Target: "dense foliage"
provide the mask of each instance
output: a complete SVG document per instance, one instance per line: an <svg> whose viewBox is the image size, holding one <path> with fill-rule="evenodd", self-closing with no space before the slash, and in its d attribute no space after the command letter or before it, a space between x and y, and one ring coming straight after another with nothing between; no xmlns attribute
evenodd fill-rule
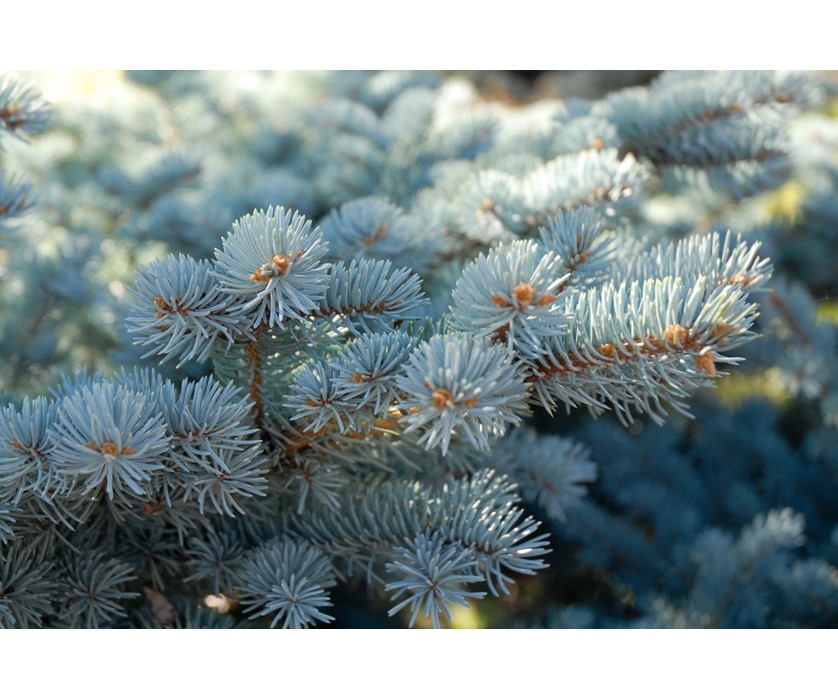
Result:
<svg viewBox="0 0 838 700"><path fill-rule="evenodd" d="M838 162L834 88L819 75L781 72L671 72L593 100L539 95L509 79L498 101L496 77L409 73L132 73L81 77L84 100L50 98L48 76L6 76L0 84L0 240L3 403L0 409L0 627L306 627L314 625L655 626L720 627L833 626L838 609L838 401L835 287Z"/></svg>

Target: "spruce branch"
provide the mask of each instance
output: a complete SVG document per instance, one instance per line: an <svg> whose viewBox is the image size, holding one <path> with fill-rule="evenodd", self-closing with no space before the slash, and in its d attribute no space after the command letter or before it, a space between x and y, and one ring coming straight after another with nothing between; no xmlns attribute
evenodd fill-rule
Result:
<svg viewBox="0 0 838 700"><path fill-rule="evenodd" d="M689 142L697 144L704 138L707 148L714 142L713 129L722 139L725 128L729 133L740 127L748 128L754 119L767 123L777 122L777 112L811 100L812 89L806 77L799 73L755 71L709 71L661 77L645 92L627 90L608 99L616 121L625 139L624 150L647 157L656 164L673 163L672 146Z"/></svg>
<svg viewBox="0 0 838 700"><path fill-rule="evenodd" d="M239 502L243 499L265 496L267 489L267 474L269 470L268 462L261 443L244 448L216 448L213 462L204 461L202 470L193 472L185 482L183 500L188 501L194 498L198 505L199 513L203 514L211 506L211 511L235 518L236 513L245 514L245 509Z"/></svg>
<svg viewBox="0 0 838 700"><path fill-rule="evenodd" d="M47 432L56 420L56 404L42 396L32 400L25 397L19 408L9 405L0 410L0 495L12 505L17 504L30 493L48 494L58 481L57 475L50 462L50 457L53 447L47 438Z"/></svg>
<svg viewBox="0 0 838 700"><path fill-rule="evenodd" d="M43 549L29 544L12 542L9 546L0 547L0 628L18 628L41 627L43 623L43 618L52 615L55 597L60 585L54 574L55 563L45 558Z"/></svg>
<svg viewBox="0 0 838 700"><path fill-rule="evenodd" d="M751 337L748 331L755 317L756 305L747 303L747 297L739 284L720 286L702 276L689 285L676 278L668 277L614 287L613 283L583 292L570 291L565 300L566 312L574 315L567 334L553 337L550 353L533 362L529 379L539 400L549 410L558 399L569 407L585 405L597 412L613 406L622 422L631 422L633 410L643 411L659 422L665 413L662 399L681 412L687 412L683 400L691 390L718 374L717 363L734 363L739 359L722 354Z"/></svg>
<svg viewBox="0 0 838 700"><path fill-rule="evenodd" d="M52 115L51 108L34 87L13 76L3 74L0 78L0 133L6 131L20 138L25 138L25 134L34 134L44 130Z"/></svg>
<svg viewBox="0 0 838 700"><path fill-rule="evenodd" d="M788 550L803 545L803 518L788 508L759 515L734 539L717 530L706 531L696 540L693 555L697 570L693 588L679 619L669 621L688 626L716 628L731 620L735 626L737 614L746 614L746 610L736 611L732 609L741 591L746 590L753 579L762 580L764 586L773 584L773 579L786 561ZM752 599L751 605L760 601Z"/></svg>
<svg viewBox="0 0 838 700"><path fill-rule="evenodd" d="M8 175L0 170L0 231L12 231L14 227L13 218L22 215L34 205L34 199L32 191L33 186L30 180L21 175Z"/></svg>
<svg viewBox="0 0 838 700"><path fill-rule="evenodd" d="M327 246L322 242L319 229L311 227L311 222L297 212L287 211L281 207L269 207L267 212L260 210L239 219L233 223L233 231L222 240L222 249L215 252L215 268L212 274L219 281L219 290L237 299L248 316L250 328L256 328L264 323L269 327L277 326L281 329L291 320L300 321L317 308L318 303L324 298L327 287L326 277L328 265L321 262L327 251Z"/></svg>
<svg viewBox="0 0 838 700"><path fill-rule="evenodd" d="M48 428L48 439L53 444L52 458L68 492L75 492L77 487L81 487L80 496L94 494L102 489L111 500L128 493L140 496L145 492L143 484L150 482L153 474L163 469L161 459L170 446L164 421L151 402L142 394L109 384L94 384L64 398L57 410L55 423Z"/></svg>
<svg viewBox="0 0 838 700"><path fill-rule="evenodd" d="M5 504L0 506L0 545L8 545L14 537L15 535L13 527L16 521L14 516L12 514L12 506Z"/></svg>
<svg viewBox="0 0 838 700"><path fill-rule="evenodd" d="M531 224L523 213L525 209L525 201L520 182L511 174L493 170L482 170L471 174L462 184L457 194L456 207L452 214L454 232L465 236L463 243L473 247L475 243L483 245L490 245L513 240L528 230Z"/></svg>
<svg viewBox="0 0 838 700"><path fill-rule="evenodd" d="M342 397L339 389L335 383L335 371L322 363L311 363L302 367L295 377L295 383L290 387L291 395L284 405L295 411L294 420L305 422L305 430L317 433L333 423L342 434L356 429L356 414L351 403Z"/></svg>
<svg viewBox="0 0 838 700"><path fill-rule="evenodd" d="M530 173L521 184L525 199L527 212L534 230L556 214L585 206L593 206L608 214L612 213L625 201L637 197L645 186L648 174L632 155L620 158L615 149L604 149L557 157Z"/></svg>
<svg viewBox="0 0 838 700"><path fill-rule="evenodd" d="M395 552L397 558L386 566L388 573L397 578L386 585L384 590L393 591L392 600L405 599L394 605L387 613L392 616L409 605L411 615L408 625L413 628L420 609L425 617L430 617L435 628L440 628L440 613L444 613L450 621L453 617L449 606L454 603L467 607L467 598L481 598L486 595L484 591L475 592L462 589L463 584L478 583L483 580L483 576L473 573L475 564L468 550L460 548L454 543L446 543L440 534L421 533L411 542L409 547L396 547Z"/></svg>
<svg viewBox="0 0 838 700"><path fill-rule="evenodd" d="M488 470L483 470L467 478L458 479L450 477L438 486L430 486L419 481L403 479L371 482L364 487L348 489L342 493L338 509L318 509L291 522L291 529L333 555L345 560L350 570L365 572L369 580L381 578L375 563L395 547L410 547L417 537L428 530L440 533L447 541L471 552L474 572L481 575L490 593L494 595L508 594L509 572L530 575L545 566L541 557L549 552L546 535L534 535L539 523L516 506L518 499L513 482Z"/></svg>
<svg viewBox="0 0 838 700"><path fill-rule="evenodd" d="M678 277L691 284L701 277L709 278L707 293L718 285L737 285L749 292L761 291L772 273L773 266L770 260L759 256L760 244L748 242L728 231L723 237L717 232L691 237L675 242L665 242L652 247L629 262L628 269L618 274L629 279L647 280L655 278Z"/></svg>
<svg viewBox="0 0 838 700"><path fill-rule="evenodd" d="M511 352L524 356L537 355L544 351L545 338L561 333L566 326L569 317L557 312L559 290L570 278L563 261L552 253L546 252L534 241L517 241L495 247L486 255L481 255L466 267L454 290L452 300L452 329L480 336L488 336L505 343Z"/></svg>
<svg viewBox="0 0 838 700"><path fill-rule="evenodd" d="M798 73L758 71L720 71L665 77L652 84L648 90L619 93L608 100L611 113L624 140L622 151L649 161L661 172L672 187L705 187L740 198L778 185L791 174L783 128L788 113L813 101L815 90L805 75Z"/></svg>
<svg viewBox="0 0 838 700"><path fill-rule="evenodd" d="M131 566L114 558L107 558L107 553L94 550L76 554L70 554L69 560L62 564L62 599L58 607L57 616L61 623L68 628L96 628L110 626L127 615L124 605L126 601L140 596L138 592L125 590L125 585L134 580L135 576Z"/></svg>
<svg viewBox="0 0 838 700"><path fill-rule="evenodd" d="M399 399L397 383L404 364L419 344L420 339L398 331L390 333L378 333L365 335L343 346L328 363L334 372L334 383L339 396L352 403L354 412L368 409L373 416L379 416Z"/></svg>
<svg viewBox="0 0 838 700"><path fill-rule="evenodd" d="M324 218L319 225L325 241L329 244L329 259L337 263L342 261L347 262L364 258L389 261L395 268L408 267L420 274L430 272L443 243L437 232L427 227L420 218L409 214L383 197L374 196L357 199L347 202Z"/></svg>
<svg viewBox="0 0 838 700"><path fill-rule="evenodd" d="M405 366L404 375L397 380L397 386L405 397L399 407L405 415L399 420L407 426L406 431L422 430L420 441L430 449L439 445L444 456L448 449L452 435L462 433L477 449L488 449L490 436L503 434L507 423L516 424L520 422L520 415L526 411L525 388L521 369L501 347L464 333L450 333L422 343Z"/></svg>
<svg viewBox="0 0 838 700"><path fill-rule="evenodd" d="M241 558L247 551L245 546L235 532L211 526L190 538L184 551L186 558L185 564L190 573L184 578L184 582L201 581L214 593L232 590L232 582Z"/></svg>
<svg viewBox="0 0 838 700"><path fill-rule="evenodd" d="M616 261L617 246L614 237L607 231L605 218L594 208L582 207L566 212L562 212L546 221L546 227L539 228L539 237L542 248L555 254L562 260L562 264L568 276L556 289L557 295L570 286L592 286L606 280L607 274Z"/></svg>
<svg viewBox="0 0 838 700"><path fill-rule="evenodd" d="M318 622L327 623L335 619L321 610L331 605L327 590L337 584L328 561L317 548L305 543L298 543L286 537L279 537L264 544L244 557L237 568L234 583L245 613L251 613L250 618L273 615L269 626L274 627L281 622L283 628L306 628Z"/></svg>
<svg viewBox="0 0 838 700"><path fill-rule="evenodd" d="M329 272L324 297L317 308L311 311L312 317L330 320L335 326L345 326L355 334L391 331L406 320L423 318L417 311L426 303L419 276L404 267L390 272L391 262L362 259L352 261L348 266L341 262L333 266Z"/></svg>
<svg viewBox="0 0 838 700"><path fill-rule="evenodd" d="M542 507L550 518L563 522L567 520L567 511L577 507L587 493L586 485L596 481L597 468L590 458L590 450L579 443L553 435L540 436L531 429L517 428L495 445L492 455L492 462L500 473L505 473L519 485L523 498Z"/></svg>
<svg viewBox="0 0 838 700"><path fill-rule="evenodd" d="M170 449L171 458L179 468L186 471L210 465L226 472L225 462L218 456L221 450L244 450L261 443L256 436L258 429L252 422L250 413L251 407L231 381L224 386L212 377L205 377L194 383L184 379L178 393L172 383L167 383L158 404L172 438Z"/></svg>
<svg viewBox="0 0 838 700"><path fill-rule="evenodd" d="M244 314L240 304L236 304L230 296L221 292L211 275L212 265L207 261L197 261L179 254L152 263L137 274L136 285L130 306L135 315L127 318L127 329L138 337L137 344L153 346L143 357L163 356L163 362L175 357L182 362L189 360L204 361L209 357L218 341L225 340L228 346L243 334L248 334L247 325L249 320Z"/></svg>

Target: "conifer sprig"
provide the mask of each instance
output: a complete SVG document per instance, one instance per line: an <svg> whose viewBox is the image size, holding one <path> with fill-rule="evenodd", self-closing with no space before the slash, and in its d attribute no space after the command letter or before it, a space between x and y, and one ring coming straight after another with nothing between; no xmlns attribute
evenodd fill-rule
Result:
<svg viewBox="0 0 838 700"><path fill-rule="evenodd" d="M40 132L46 127L52 115L52 108L42 97L36 88L11 75L1 75L0 80L0 129L22 138L27 134L34 134Z"/></svg>
<svg viewBox="0 0 838 700"><path fill-rule="evenodd" d="M233 230L222 240L222 249L216 250L214 275L219 283L219 291L230 295L240 302L243 311L247 313L250 327L255 328L263 324L283 328L290 320L301 321L316 308L325 295L328 264L321 262L327 251L327 245L323 242L319 231L304 216L281 207L269 207L267 211L259 211L241 218L233 223Z"/></svg>
<svg viewBox="0 0 838 700"><path fill-rule="evenodd" d="M479 449L489 449L489 438L505 433L508 424L517 425L526 409L526 395L522 369L503 348L464 333L450 333L422 343L405 366L404 375L397 380L397 386L405 397L400 406L405 415L400 421L407 425L406 431L422 430L420 441L430 449L440 445L444 456L454 434L461 434Z"/></svg>

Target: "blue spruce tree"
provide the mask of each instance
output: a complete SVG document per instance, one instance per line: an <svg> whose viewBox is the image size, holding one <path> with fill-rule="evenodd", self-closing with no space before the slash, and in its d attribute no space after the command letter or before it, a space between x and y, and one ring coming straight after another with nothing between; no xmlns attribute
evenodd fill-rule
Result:
<svg viewBox="0 0 838 700"><path fill-rule="evenodd" d="M362 586L402 624L447 625L459 608L499 597L571 559L633 595L633 605L602 610L584 596L572 597L518 624L734 626L830 624L838 610L836 578L827 546L796 562L790 553L803 544L804 511L823 517L814 480L794 503L784 502L794 458L775 469L767 450L764 488L753 496L747 467L732 466L730 490L717 499L726 421L698 420L704 433L687 446L689 398L740 362L739 348L754 338L758 312L788 294L765 290L774 268L745 220L750 203L784 185L796 167L788 125L823 102L823 89L810 75L778 72L670 73L598 100L541 101L515 108L486 100L466 81L429 74L341 74L280 80L262 75L259 97L244 95L225 74L135 74L129 78L179 106L169 114L177 148L160 145L143 166L95 149L40 184L55 201L38 215L65 236L67 247L31 262L4 313L9 400L0 411L0 625L7 627L304 627L343 623L336 600ZM41 129L47 109L31 88L7 77L0 88L0 126L14 133ZM30 187L3 176L0 214L20 215ZM202 135L232 116L248 127L221 129L215 153L200 153ZM281 124L267 120L275 94L298 99ZM63 316L34 291L43 280L72 310ZM69 185L86 177L84 217L74 207ZM743 421L768 432L772 419L755 406ZM695 216L690 224L659 214L675 202ZM58 131L41 158L47 165L63 159ZM12 233L8 255L25 253L26 240ZM83 131L82 119L69 113L62 129ZM207 117L193 132L184 127L197 112ZM111 114L97 128L124 129ZM715 507L742 517L710 518ZM646 426L640 451L630 435ZM96 371L76 371L90 357ZM23 395L46 384L50 394Z"/></svg>

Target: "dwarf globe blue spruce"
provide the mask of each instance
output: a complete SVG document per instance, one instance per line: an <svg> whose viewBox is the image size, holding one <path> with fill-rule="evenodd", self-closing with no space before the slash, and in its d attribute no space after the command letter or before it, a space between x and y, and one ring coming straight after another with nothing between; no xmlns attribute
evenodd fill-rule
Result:
<svg viewBox="0 0 838 700"><path fill-rule="evenodd" d="M792 568L785 553L802 544L802 519L774 498L753 507L737 536L709 528L710 485L679 462L687 441L672 444L673 468L658 458L652 483L631 482L646 460L615 457L619 439L602 440L615 415L625 436L648 418L664 432L690 415L689 397L723 377L753 333L772 266L749 231L711 225L705 209L692 208L697 228L681 232L665 206L694 195L735 206L782 186L792 171L787 124L822 98L817 81L804 74L776 72L665 73L647 87L630 88L597 100L549 100L513 107L485 100L464 81L430 74L336 74L302 92L281 129L266 118L276 86L234 104L263 128L226 128L205 165L190 149L184 119L218 90L234 88L222 77L133 75L180 105L171 115L184 143L139 172L98 157L85 220L64 199L61 168L53 191L63 201L40 216L86 244L90 260L122 260L124 282L90 275L86 294L123 321L130 340L102 324L97 332L110 353L95 373L60 364L60 344L43 341L42 368L59 373L46 396L19 396L20 378L0 415L0 625L7 627L307 627L342 623L340 600L361 588L399 624L449 625L464 608L503 599L575 556L592 567L603 561L622 590L633 590L640 624L745 625L828 619L833 593L827 553ZM756 603L732 616L738 574L754 567L746 583L783 591L784 613L760 616ZM42 126L42 102L15 79L3 79L0 107ZM791 609L786 602L806 582L817 582L820 616ZM591 606L560 618L625 624L623 617ZM693 520L680 522L674 504L707 497L706 508L685 509ZM58 253L55 285L69 274ZM10 376L24 375L19 349ZM76 312L57 322L86 324ZM24 274L19 288L30 290L36 280ZM35 317L34 338L48 327Z"/></svg>

